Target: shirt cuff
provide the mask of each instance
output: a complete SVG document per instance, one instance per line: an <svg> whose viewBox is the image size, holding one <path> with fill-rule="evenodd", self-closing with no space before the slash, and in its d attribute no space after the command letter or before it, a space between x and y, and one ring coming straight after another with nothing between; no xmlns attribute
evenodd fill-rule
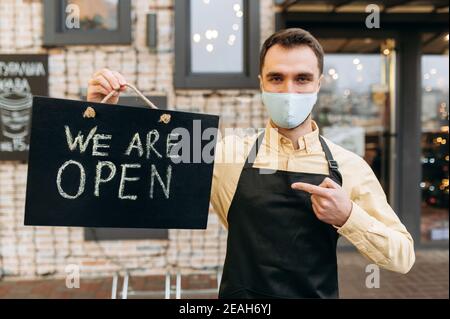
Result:
<svg viewBox="0 0 450 319"><path fill-rule="evenodd" d="M353 202L353 207L350 215L348 220L342 227L338 228L338 233L343 236L350 238L355 236L366 232L370 227L372 223L372 217L366 213L363 209ZM355 239L357 238L352 238Z"/></svg>

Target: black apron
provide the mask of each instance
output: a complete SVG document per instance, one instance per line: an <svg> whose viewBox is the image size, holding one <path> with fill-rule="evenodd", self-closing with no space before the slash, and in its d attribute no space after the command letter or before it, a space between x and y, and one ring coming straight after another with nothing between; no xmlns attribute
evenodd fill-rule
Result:
<svg viewBox="0 0 450 319"><path fill-rule="evenodd" d="M241 173L237 188L228 213L228 223L229 227L226 256L219 295L220 299L258 298L339 298L336 247L339 235L333 226L320 221L313 211L310 194L292 189L291 185L296 182L302 182L320 185L327 176L342 186L342 177L325 141L319 137L329 165L329 175L277 171L273 174L261 174L259 168L253 168L253 164L264 137L263 133L257 139Z"/></svg>

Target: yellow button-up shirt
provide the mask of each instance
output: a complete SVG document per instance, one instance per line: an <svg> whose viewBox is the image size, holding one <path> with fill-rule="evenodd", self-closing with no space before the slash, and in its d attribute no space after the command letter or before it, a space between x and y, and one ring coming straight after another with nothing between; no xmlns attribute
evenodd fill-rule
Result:
<svg viewBox="0 0 450 319"><path fill-rule="evenodd" d="M338 165L343 178L343 188L349 196L353 203L353 208L347 222L341 227L337 229L338 233L344 237L354 245L362 255L383 268L402 273L408 273L415 261L414 245L412 237L388 203L386 196L378 180L369 165L359 156L325 139ZM299 138L299 149L295 149L291 141L280 134L269 122L264 131L265 137L253 167L268 170L275 170L320 174L329 175L329 166L321 146L317 124L313 121L313 131ZM241 137L235 134L222 138L217 145L212 187L211 202L213 207L224 226L228 229L227 215L236 190L240 175L246 159L260 132L251 136Z"/></svg>

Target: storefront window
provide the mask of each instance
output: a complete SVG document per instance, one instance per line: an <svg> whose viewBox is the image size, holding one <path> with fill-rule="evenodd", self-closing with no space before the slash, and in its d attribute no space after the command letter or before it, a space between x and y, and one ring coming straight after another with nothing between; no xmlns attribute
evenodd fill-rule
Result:
<svg viewBox="0 0 450 319"><path fill-rule="evenodd" d="M315 119L322 129L322 133L329 139L361 156L369 163L382 185L386 193L389 193L390 175L389 171L391 155L390 142L391 87L393 56L393 48L389 49L385 41L366 39L358 39L344 40L335 39L322 41L327 52L325 59L324 81L315 114Z"/></svg>
<svg viewBox="0 0 450 319"><path fill-rule="evenodd" d="M197 73L241 73L244 71L243 40L243 24L245 11L243 0L215 0L213 5L207 0L191 0L191 29L192 51L191 58L192 72Z"/></svg>
<svg viewBox="0 0 450 319"><path fill-rule="evenodd" d="M255 89L259 88L258 76L259 72L260 29L260 1L246 0L175 0L175 73L174 84L177 89Z"/></svg>
<svg viewBox="0 0 450 319"><path fill-rule="evenodd" d="M449 240L449 115L449 60L447 47L445 54L441 55L425 53L422 58L422 160L422 181L420 186L422 190L421 231L421 238L422 242Z"/></svg>

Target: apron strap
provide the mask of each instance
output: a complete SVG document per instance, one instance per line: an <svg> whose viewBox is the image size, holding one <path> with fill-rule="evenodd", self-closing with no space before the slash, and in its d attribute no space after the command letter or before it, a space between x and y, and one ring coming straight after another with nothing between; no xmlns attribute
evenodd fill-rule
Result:
<svg viewBox="0 0 450 319"><path fill-rule="evenodd" d="M327 144L322 136L319 136L320 141L328 163L330 174L331 175L337 176L340 181L342 181L342 176L340 172L339 171L339 166L337 162L334 158Z"/></svg>

